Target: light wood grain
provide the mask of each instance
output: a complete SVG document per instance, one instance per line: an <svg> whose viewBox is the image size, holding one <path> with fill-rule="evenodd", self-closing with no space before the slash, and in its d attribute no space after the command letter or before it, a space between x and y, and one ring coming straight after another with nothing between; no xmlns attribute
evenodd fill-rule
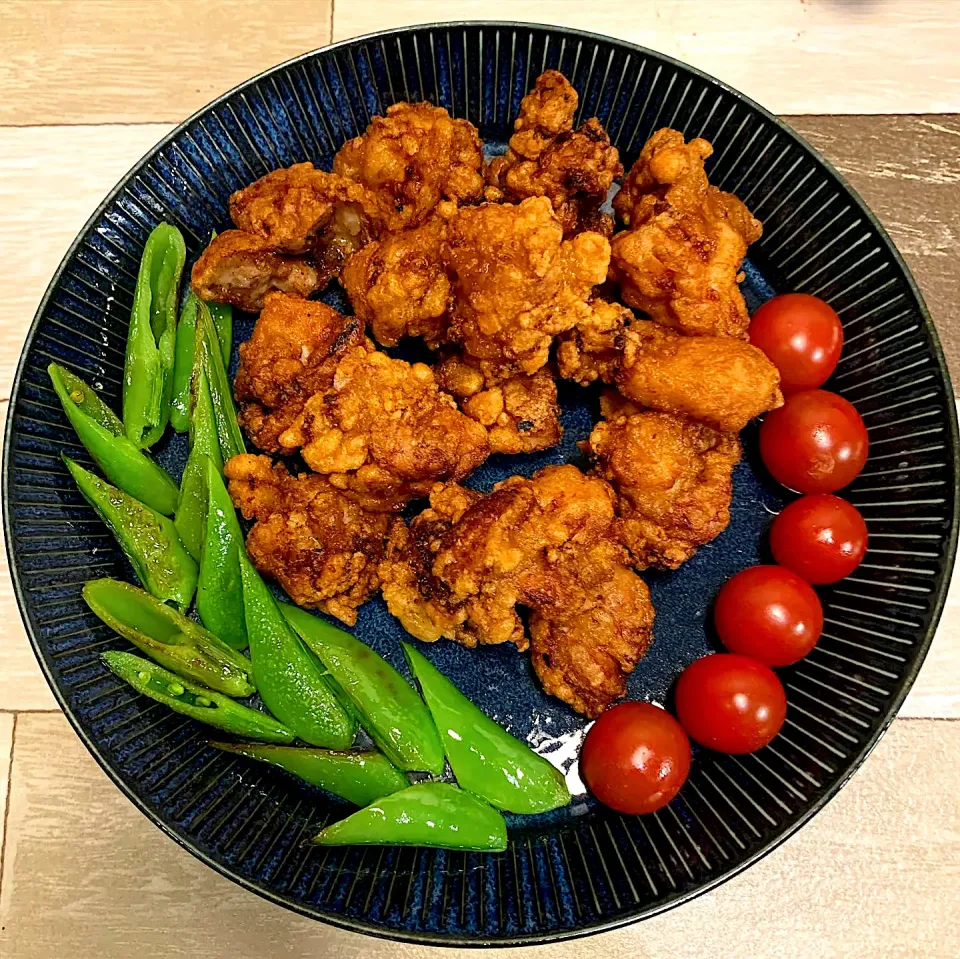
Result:
<svg viewBox="0 0 960 959"><path fill-rule="evenodd" d="M331 0L275 0L267 4L254 0L125 0L121 2L106 0L5 0L0 9L0 125L179 121L231 87L275 64L330 42Z"/></svg>
<svg viewBox="0 0 960 959"><path fill-rule="evenodd" d="M8 784L10 779L15 719L14 715L9 713L0 713L0 895L2 895L2 869L3 861L2 854L5 847L5 828L7 815Z"/></svg>
<svg viewBox="0 0 960 959"><path fill-rule="evenodd" d="M849 959L920 956L929 959L953 957L960 932L957 892L960 875L960 821L956 799L960 786L960 723L898 720L867 763L835 801L784 846L731 882L690 904L638 926L587 940L539 949L483 952L491 957L546 955L553 959L594 956L622 959L659 956L842 957ZM338 956L371 959L421 959L453 953L380 941L341 932L267 904L221 878L162 835L114 788L58 715L18 716L5 874L0 897L0 954L11 959L44 959L67 952L76 959L122 959L141 954L156 959Z"/></svg>
<svg viewBox="0 0 960 959"><path fill-rule="evenodd" d="M960 108L960 62L956 55L957 5L951 0L887 0L881 3L858 0L632 0L592 0L462 0L453 6L445 0L346 0L335 5L333 35L338 40L396 26L446 20L494 19L543 23L575 27L624 39L655 49L711 73L778 113L904 113L957 112Z"/></svg>

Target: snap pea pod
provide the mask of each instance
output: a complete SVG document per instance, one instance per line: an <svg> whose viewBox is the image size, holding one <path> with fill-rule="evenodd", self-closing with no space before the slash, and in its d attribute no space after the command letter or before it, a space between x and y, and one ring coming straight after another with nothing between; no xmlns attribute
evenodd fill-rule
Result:
<svg viewBox="0 0 960 959"><path fill-rule="evenodd" d="M207 375L222 458L226 461L246 451L244 439L238 423L232 392L232 386L223 359L216 331L208 305L202 301L198 301L196 333L197 337L196 348L199 352L198 362Z"/></svg>
<svg viewBox="0 0 960 959"><path fill-rule="evenodd" d="M125 582L105 578L86 582L82 591L83 598L94 613L105 623L162 666L182 677L192 680L231 697L248 697L256 691L252 677L252 665L246 657L232 649L201 626L141 589Z"/></svg>
<svg viewBox="0 0 960 959"><path fill-rule="evenodd" d="M136 574L145 588L160 600L171 601L183 611L189 607L197 582L197 565L183 547L171 520L106 482L65 456L64 461L80 491L108 527L132 565Z"/></svg>
<svg viewBox="0 0 960 959"><path fill-rule="evenodd" d="M365 806L380 798L408 787L410 782L382 754L372 751L338 751L298 747L210 742L212 746L230 753L240 754L278 767L313 785L317 786L358 806Z"/></svg>
<svg viewBox="0 0 960 959"><path fill-rule="evenodd" d="M504 851L507 847L506 824L501 814L479 798L450 784L437 782L424 782L384 797L342 820L322 830L312 841L318 845L409 845L472 851Z"/></svg>
<svg viewBox="0 0 960 959"><path fill-rule="evenodd" d="M240 555L244 548L244 539L236 514L219 469L211 458L207 458L205 484L207 500L205 510L205 524L196 597L197 612L208 629L233 648L242 649L248 645L240 564Z"/></svg>
<svg viewBox="0 0 960 959"><path fill-rule="evenodd" d="M270 715L242 705L215 691L193 684L156 664L130 653L118 652L105 652L100 656L109 669L140 693L167 705L175 711L231 734L250 739L274 743L291 743L295 737L293 732Z"/></svg>
<svg viewBox="0 0 960 959"><path fill-rule="evenodd" d="M268 588L245 555L241 553L240 560L245 614L250 653L259 692L266 706L303 740L311 745L340 749L349 748L356 734L356 724L341 706L322 673L320 666L285 620Z"/></svg>
<svg viewBox="0 0 960 959"><path fill-rule="evenodd" d="M149 448L161 437L168 421L175 358L176 318L179 284L186 257L185 243L179 229L162 222L148 237L141 260L128 335L124 368L123 419L126 436L140 448Z"/></svg>
<svg viewBox="0 0 960 959"><path fill-rule="evenodd" d="M288 604L280 604L281 611L306 644L317 656L358 710L361 724L369 733L380 750L400 769L425 771L438 776L444 769L444 753L438 732L430 713L416 692L391 665L361 641L304 610Z"/></svg>
<svg viewBox="0 0 960 959"><path fill-rule="evenodd" d="M206 480L208 462L213 462L219 472L223 466L211 396L206 371L202 367L197 370L195 385L195 400L190 431L190 452L182 474L175 524L183 544L194 559L199 561L205 534L208 493Z"/></svg>
<svg viewBox="0 0 960 959"><path fill-rule="evenodd" d="M194 368L196 323L199 299L191 288L185 300L177 327L175 358L170 413L170 423L177 432L186 432L190 426L192 402L191 385ZM224 365L228 368L232 344L232 309L229 305L210 302L208 305L220 345Z"/></svg>
<svg viewBox="0 0 960 959"><path fill-rule="evenodd" d="M81 379L54 362L46 369L66 415L80 440L108 479L122 490L159 512L170 516L176 507L178 493L176 485L169 475L125 435L122 422L100 398L94 390Z"/></svg>
<svg viewBox="0 0 960 959"><path fill-rule="evenodd" d="M459 785L498 808L515 813L538 813L566 805L571 798L562 773L491 719L464 695L417 650L407 643L402 643L404 654L440 733L446 754Z"/></svg>

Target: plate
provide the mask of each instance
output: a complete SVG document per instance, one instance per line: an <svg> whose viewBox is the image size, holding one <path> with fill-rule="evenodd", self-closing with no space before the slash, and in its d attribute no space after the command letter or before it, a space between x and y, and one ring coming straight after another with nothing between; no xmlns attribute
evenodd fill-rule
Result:
<svg viewBox="0 0 960 959"><path fill-rule="evenodd" d="M908 269L876 219L829 165L790 129L746 97L688 66L631 44L576 31L520 24L419 25L330 46L270 70L215 101L176 129L131 170L87 223L53 278L27 339L11 399L4 451L3 500L10 569L26 627L46 677L79 736L118 786L159 827L205 862L242 885L300 913L358 931L413 941L453 944L519 944L554 940L623 925L701 894L762 856L818 811L859 766L891 721L921 666L944 602L957 541L957 424L953 394L934 327ZM845 494L866 515L871 549L854 576L821 591L827 623L822 641L808 659L782 672L790 704L786 726L772 745L749 757L697 754L689 783L669 808L648 817L624 817L600 806L582 792L574 765L586 722L537 686L528 659L505 647L471 651L445 641L423 649L482 708L564 768L577 795L569 808L539 817L511 818L509 850L495 855L378 847L316 849L302 842L347 807L282 773L208 748L205 729L135 694L99 665L99 653L126 645L91 615L79 597L82 582L96 576L131 577L120 551L69 480L60 453L85 460L44 374L52 359L78 371L118 409L126 333L139 257L148 231L163 218L181 227L193 259L213 230L226 229L228 194L274 168L309 159L328 170L335 150L393 102L426 98L475 123L492 149L502 148L523 95L545 67L563 70L581 94L578 121L597 114L629 165L652 130L667 125L715 144L708 170L713 183L740 196L764 223L764 238L752 247L744 288L751 308L777 291L805 291L827 299L843 319L847 347L830 387L857 404L871 433L867 468ZM747 431L729 529L676 573L646 573L657 611L655 645L630 678L629 696L663 703L680 669L711 648L706 612L719 587L733 572L762 560L764 531L785 494L756 466L755 437ZM596 394L563 386L564 444L537 456L491 459L470 483L485 489L503 476L578 457L576 446L596 417ZM399 629L379 599L363 608L354 632L400 666ZM186 440L168 437L157 454L172 471L182 467ZM235 340L246 339L253 318L239 319Z"/></svg>

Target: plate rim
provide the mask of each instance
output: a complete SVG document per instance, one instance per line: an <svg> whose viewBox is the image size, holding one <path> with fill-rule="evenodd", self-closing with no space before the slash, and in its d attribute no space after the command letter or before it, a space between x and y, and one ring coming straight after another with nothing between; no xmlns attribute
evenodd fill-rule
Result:
<svg viewBox="0 0 960 959"><path fill-rule="evenodd" d="M10 498L13 421L26 360L49 302L69 262L85 236L132 177L164 147L215 106L277 72L326 52L375 40L426 30L476 27L545 30L570 37L612 43L686 71L751 107L810 155L838 180L879 236L916 300L948 398L947 422L954 468L960 467L960 429L958 425L957 400L938 331L913 274L877 216L835 166L793 128L749 96L701 69L648 47L605 34L554 24L482 19L426 22L385 29L337 41L295 56L266 69L218 95L175 126L135 162L114 185L79 230L52 275L24 339L11 388L2 452L2 488L0 494L8 568L21 620L42 673L67 721L100 767L131 803L165 834L211 869L248 891L307 918L352 932L380 939L454 948L505 948L563 942L620 929L661 914L713 890L764 858L810 821L843 789L883 738L913 686L939 626L955 566L960 530L960 504L955 503L949 532L945 538L944 574L931 611L930 622L916 649L916 655L878 729L850 759L846 773L816 798L802 814L746 859L691 890L681 891L634 915L588 923L578 928L498 937L465 938L451 933L384 928L357 918L334 913L319 913L247 878L225 864L219 863L170 827L118 774L86 733L53 678L39 645L35 628L29 616L14 550Z"/></svg>

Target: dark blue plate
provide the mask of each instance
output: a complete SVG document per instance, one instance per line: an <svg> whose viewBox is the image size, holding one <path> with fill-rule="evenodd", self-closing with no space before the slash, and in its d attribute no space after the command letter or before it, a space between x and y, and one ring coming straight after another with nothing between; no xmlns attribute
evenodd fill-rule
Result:
<svg viewBox="0 0 960 959"><path fill-rule="evenodd" d="M211 104L168 136L122 180L88 222L56 273L30 332L16 379L5 440L3 503L11 572L28 633L55 694L83 741L120 788L169 835L226 876L280 904L349 929L416 941L469 945L543 942L614 927L655 913L709 889L763 855L822 807L869 753L903 701L927 650L942 608L956 548L956 414L943 354L916 285L888 237L860 199L806 143L757 104L694 69L630 44L575 31L511 24L459 24L408 28L339 44L273 69ZM180 226L194 258L214 229L226 228L228 195L271 169L308 159L328 169L336 149L394 101L426 98L475 123L494 148L505 141L522 96L546 67L562 69L580 92L580 118L599 115L629 165L652 130L667 124L715 143L710 179L741 197L764 222L764 238L751 249L745 289L752 308L775 290L809 291L828 300L844 321L847 347L831 386L856 404L870 429L871 453L865 471L846 493L870 524L870 551L856 575L821 592L827 617L824 638L806 661L781 672L790 698L787 725L772 745L747 758L698 753L688 785L666 810L640 819L613 814L583 794L574 764L585 721L540 691L526 657L507 647L470 651L443 641L425 650L481 707L569 771L576 798L569 808L547 816L511 819L509 850L496 856L394 848L305 849L301 841L346 810L339 802L280 773L207 748L206 729L134 694L100 666L98 653L125 646L85 609L79 590L88 577L131 575L119 549L71 484L59 454L85 459L44 374L51 359L80 372L118 408L125 338L139 256L148 231L162 218ZM657 608L655 645L630 678L630 697L663 702L682 667L712 648L704 627L710 603L724 579L763 557L763 533L785 493L761 474L748 432L746 460L737 468L731 528L676 573L647 575ZM483 489L507 475L578 457L576 446L597 414L594 393L564 386L564 446L541 455L493 460L472 481ZM399 629L378 599L363 608L355 632L399 666ZM159 452L165 464L179 470L185 451L184 438L170 438Z"/></svg>

